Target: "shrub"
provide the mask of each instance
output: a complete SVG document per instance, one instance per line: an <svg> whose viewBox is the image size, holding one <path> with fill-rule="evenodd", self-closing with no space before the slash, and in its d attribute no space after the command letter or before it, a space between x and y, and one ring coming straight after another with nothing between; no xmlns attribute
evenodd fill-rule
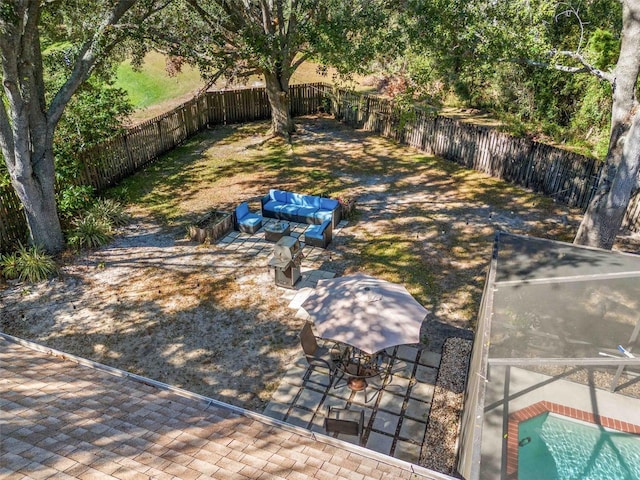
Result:
<svg viewBox="0 0 640 480"><path fill-rule="evenodd" d="M53 258L44 251L41 247L35 246L27 247L21 246L18 251L18 259L17 266L19 273L19 279L31 282L38 282L46 279L57 271L57 266Z"/></svg>
<svg viewBox="0 0 640 480"><path fill-rule="evenodd" d="M73 220L73 227L69 235L68 242L70 245L79 249L84 248L95 248L103 245L109 242L113 237L111 226L101 219L97 218L90 214L84 216Z"/></svg>
<svg viewBox="0 0 640 480"><path fill-rule="evenodd" d="M0 270L3 276L7 279L14 279L18 278L20 273L18 267L18 256L17 252L0 256Z"/></svg>
<svg viewBox="0 0 640 480"><path fill-rule="evenodd" d="M26 247L21 245L17 252L0 256L0 268L4 277L8 279L18 279L30 282L38 282L46 279L57 271L57 266L53 258L49 255L41 248L36 246Z"/></svg>
<svg viewBox="0 0 640 480"><path fill-rule="evenodd" d="M80 186L72 185L65 188L57 194L57 204L60 216L63 220L67 220L77 215L86 210L91 206L94 196L94 188L91 186Z"/></svg>
<svg viewBox="0 0 640 480"><path fill-rule="evenodd" d="M111 199L97 199L91 207L88 212L89 215L95 217L96 219L112 226L121 226L126 225L129 221L129 217L126 213L121 203Z"/></svg>

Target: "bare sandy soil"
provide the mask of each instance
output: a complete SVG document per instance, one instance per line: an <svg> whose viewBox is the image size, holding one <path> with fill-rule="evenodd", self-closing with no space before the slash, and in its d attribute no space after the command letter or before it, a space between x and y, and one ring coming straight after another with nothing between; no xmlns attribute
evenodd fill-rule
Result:
<svg viewBox="0 0 640 480"><path fill-rule="evenodd" d="M258 206L257 200L271 186L312 193L322 193L357 198L357 214L330 248L331 257L321 268L338 274L361 271L403 283L431 312L423 328L430 349L438 352L447 336L471 337L496 229L570 241L579 221L578 213L536 195L438 159L431 158L368 133L351 130L326 117L299 118L300 130L291 147L268 137L268 124L228 127L202 133L181 150L141 174L146 188L130 208L133 220L108 247L70 257L56 279L35 285L9 283L0 290L0 329L4 332L261 412L284 371L299 351L297 334L302 324L274 284L264 257L249 257L217 245L199 245L184 239L185 225L210 208L227 209L247 199L254 211ZM640 242L636 236L621 237L618 248L639 252Z"/></svg>

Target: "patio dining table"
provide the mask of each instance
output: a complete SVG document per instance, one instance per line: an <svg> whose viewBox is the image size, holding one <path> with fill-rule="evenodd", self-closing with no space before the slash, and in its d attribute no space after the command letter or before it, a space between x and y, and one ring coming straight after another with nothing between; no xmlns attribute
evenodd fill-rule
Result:
<svg viewBox="0 0 640 480"><path fill-rule="evenodd" d="M381 380L380 386L372 387L377 392L384 388L389 376L391 365L391 359L384 351L373 354L369 354L352 346L347 346L343 354L336 362L336 367L339 372L339 376L333 388L339 388L341 380L346 376L346 386L353 391L364 391L365 395L365 403L367 403L376 397L367 398L367 389L370 385L369 380L379 376Z"/></svg>

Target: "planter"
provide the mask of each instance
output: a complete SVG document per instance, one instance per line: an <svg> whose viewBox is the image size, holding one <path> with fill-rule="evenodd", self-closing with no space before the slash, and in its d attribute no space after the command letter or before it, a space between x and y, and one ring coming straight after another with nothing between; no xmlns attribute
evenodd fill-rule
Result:
<svg viewBox="0 0 640 480"><path fill-rule="evenodd" d="M188 231L189 238L193 241L201 243L207 242L212 243L216 241L233 229L233 217L229 212L213 211L204 216L194 225L189 226Z"/></svg>
<svg viewBox="0 0 640 480"><path fill-rule="evenodd" d="M341 218L346 219L351 219L355 213L356 207L356 198L347 198L345 199L339 199L340 206L341 210Z"/></svg>

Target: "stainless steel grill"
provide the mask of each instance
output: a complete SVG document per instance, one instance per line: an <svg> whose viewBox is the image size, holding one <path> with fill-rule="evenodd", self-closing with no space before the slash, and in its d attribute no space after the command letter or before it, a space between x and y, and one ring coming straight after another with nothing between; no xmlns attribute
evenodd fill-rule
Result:
<svg viewBox="0 0 640 480"><path fill-rule="evenodd" d="M269 262L269 266L274 268L275 285L288 288L293 288L301 276L300 271L300 265L303 257L300 244L297 238L288 236L284 236L274 244L274 255Z"/></svg>

